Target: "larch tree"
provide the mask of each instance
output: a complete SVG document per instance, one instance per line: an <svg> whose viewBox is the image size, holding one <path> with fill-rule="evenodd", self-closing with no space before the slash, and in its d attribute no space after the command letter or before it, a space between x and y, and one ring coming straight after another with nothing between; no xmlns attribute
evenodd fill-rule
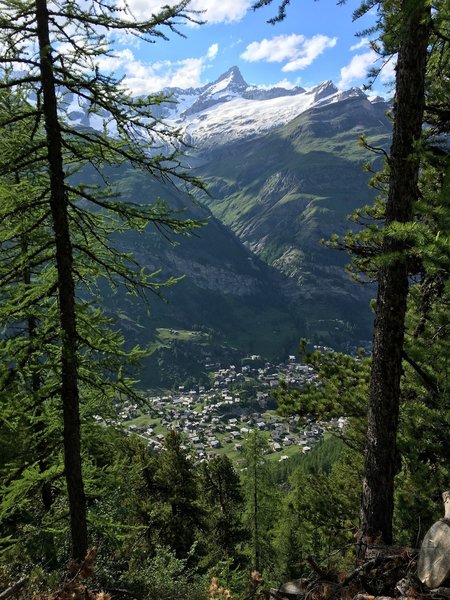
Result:
<svg viewBox="0 0 450 600"><path fill-rule="evenodd" d="M110 237L129 228L143 229L149 222L171 233L188 234L196 224L171 213L163 203L124 202L115 195L105 175L101 185L84 184L82 175L87 166L102 174L104 167L130 166L172 183L177 180L189 185L200 184L180 168L178 133L163 125L154 115L153 106L162 102L163 96L133 98L116 77L101 73L98 65L100 58L111 55L110 39L113 32L134 36L147 41L165 37L164 29L176 31L177 25L196 17L186 11L188 0L184 0L144 20L135 20L124 5L115 1L90 0L82 4L71 0L52 2L45 0L11 2L2 0L0 4L1 90L28 99L15 114L3 115L0 132L21 125L22 144L17 154L2 164L1 175L9 179L20 169L41 173L41 187L19 202L2 211L2 223L26 217L30 219L28 234L45 231L45 240L33 252L23 246L11 266L10 275L2 278L0 285L10 291L18 275L33 271L33 276L22 282L27 290L20 316L33 314L41 302L51 302L56 312L52 344L53 372L57 374L54 390L47 390L47 399L59 395L63 417L64 472L67 486L73 559L83 560L88 546L86 503L82 472L80 422L80 384L98 383L96 374L86 375L86 365L90 356L121 354L113 334L107 334L107 320L91 307L85 297L103 276L113 285L123 284L128 290L157 290L159 284L129 256L114 247ZM103 122L99 129L75 126L65 113L68 96L75 97L83 111ZM21 233L17 230L15 236L6 236L1 248L6 252L19 247ZM86 334L95 313L97 326L92 327L98 334L95 341ZM20 366L11 355L8 366L17 373ZM4 326L7 332L11 330L13 319L6 319ZM34 335L27 335L28 342L32 344Z"/></svg>
<svg viewBox="0 0 450 600"><path fill-rule="evenodd" d="M418 182L420 165L419 151L425 104L425 80L429 41L431 29L429 2L422 0L403 0L395 10L399 35L394 106L394 126L389 161L389 180L384 220L385 228L382 244L382 251L386 263L380 267L377 274L378 290L376 307L368 407L368 423L360 522L361 553L366 541L379 540L386 544L392 544L392 525L394 506L394 478L400 467L396 441L398 428L405 320L409 285L410 267L408 256L409 240L395 234L395 224L406 224L413 220L414 206L419 196Z"/></svg>
<svg viewBox="0 0 450 600"><path fill-rule="evenodd" d="M417 261L412 260L413 236L408 234L414 222L416 205L420 196L419 179L423 157L422 132L428 89L441 85L440 91L434 95L434 116L446 114L441 99L446 96L441 83L448 78L448 73L437 82L427 78L427 66L438 38L441 44L449 41L444 18L445 7L443 3L424 0L371 0L362 4L353 17L357 18L373 8L378 8L378 24L372 31L378 34L381 54L386 57L397 54L392 142L387 162L387 184L386 199L382 204L382 214L377 210L383 226L371 247L379 247L379 258L370 267L378 284L368 402L367 440L360 514L359 553L363 555L367 543L378 541L388 544L393 542L394 478L400 467L400 459L397 447L397 437L403 368L405 321L410 278L417 270ZM278 6L278 14L270 21L274 23L285 18L290 0L283 0ZM273 0L261 0L253 5L255 9L271 4ZM433 114L433 105L428 114Z"/></svg>
<svg viewBox="0 0 450 600"><path fill-rule="evenodd" d="M50 363L57 363L55 343L57 336L54 326L56 314L55 282L50 237L50 214L40 196L45 195L47 179L39 169L33 169L35 154L28 154L28 166L22 163L21 157L29 143L29 130L20 122L3 128L0 144L0 196L2 200L0 208L0 291L1 297L0 322L3 332L0 341L0 379L2 420L0 430L6 442L6 428L14 442L14 460L10 457L7 470L2 470L1 508L7 507L2 517L11 518L13 512L27 513L25 488L41 495L44 511L50 510L53 500L51 485L51 467L55 468L55 438L52 428L54 403L50 400L54 383ZM25 97L3 90L0 94L0 122L9 121L22 112L31 108ZM15 494L13 480L21 478L28 483ZM42 147L43 139L36 135L37 146ZM39 466L32 475L34 465ZM44 396L48 399L44 408Z"/></svg>
<svg viewBox="0 0 450 600"><path fill-rule="evenodd" d="M249 433L244 442L244 463L243 489L245 500L244 523L251 536L251 548L249 548L252 567L259 572L264 572L270 568L273 551L271 544L271 533L276 523L277 508L278 502L277 493L265 455L269 449L269 442L262 432L256 429Z"/></svg>
<svg viewBox="0 0 450 600"><path fill-rule="evenodd" d="M234 567L242 565L243 559L239 551L239 546L245 539L247 533L242 524L241 519L244 501L239 474L236 471L231 460L225 455L218 455L211 460L201 463L201 481L203 495L208 512L209 528L209 534L207 542L209 549L209 560L215 564L221 560L231 560Z"/></svg>

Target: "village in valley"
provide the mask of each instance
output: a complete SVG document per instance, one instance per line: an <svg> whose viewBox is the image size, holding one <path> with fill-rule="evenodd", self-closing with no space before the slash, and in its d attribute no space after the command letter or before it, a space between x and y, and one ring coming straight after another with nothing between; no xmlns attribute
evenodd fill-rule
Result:
<svg viewBox="0 0 450 600"><path fill-rule="evenodd" d="M290 387L300 388L306 384L317 384L317 375L310 366L300 364L295 356L289 356L288 360L276 365L263 361L258 354L240 360L240 366L233 365L223 368L218 364L204 364L211 374L212 386L195 386L190 390L181 385L176 393L161 395L146 394L145 409L127 401L122 405L119 415L120 422L128 434L134 433L145 439L149 447L155 451L162 449L165 434L173 428L183 435L185 448L199 461L211 459L218 454L225 453L238 461L243 448L243 443L248 434L256 429L264 433L268 440L271 455L281 461L299 452L306 453L321 439L325 432L346 427L346 417L334 418L326 422L316 422L311 419L301 419L296 416L282 417L277 414L273 393L282 379Z"/></svg>

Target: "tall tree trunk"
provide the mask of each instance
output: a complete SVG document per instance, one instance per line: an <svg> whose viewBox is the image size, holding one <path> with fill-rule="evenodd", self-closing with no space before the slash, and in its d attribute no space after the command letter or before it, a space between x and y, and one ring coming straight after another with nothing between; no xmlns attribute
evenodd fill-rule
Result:
<svg viewBox="0 0 450 600"><path fill-rule="evenodd" d="M255 444L255 453L253 469L253 483L254 487L253 492L254 510L253 514L254 540L254 567L259 573L261 569L260 561L259 530L259 509L258 486L257 460L256 449L256 442Z"/></svg>
<svg viewBox="0 0 450 600"><path fill-rule="evenodd" d="M68 206L64 178L62 142L57 106L56 90L49 32L49 17L46 0L36 0L36 16L40 55L40 69L42 85L43 109L47 138L48 158L51 192L50 201L56 248L60 320L62 335L61 367L62 371L61 393L64 427L63 433L65 474L67 485L70 515L70 524L73 559L82 560L87 552L87 538L86 505L81 466L81 453L77 353L77 336L75 310L75 289L73 275L73 257L68 218Z"/></svg>
<svg viewBox="0 0 450 600"><path fill-rule="evenodd" d="M369 400L367 440L360 520L360 539L378 539L386 544L392 544L392 530L394 483L398 462L396 439L398 425L405 315L408 290L408 262L406 256L407 243L385 236L382 248L386 256L391 255L390 262L381 268L378 275L378 291ZM403 0L401 7L402 28L396 75L395 117L391 155L389 190L386 209L386 225L396 222L405 223L412 219L414 203L418 196L419 159L415 154L415 143L421 136L424 106L424 85L430 24L429 8L424 0ZM399 255L393 261L392 254Z"/></svg>

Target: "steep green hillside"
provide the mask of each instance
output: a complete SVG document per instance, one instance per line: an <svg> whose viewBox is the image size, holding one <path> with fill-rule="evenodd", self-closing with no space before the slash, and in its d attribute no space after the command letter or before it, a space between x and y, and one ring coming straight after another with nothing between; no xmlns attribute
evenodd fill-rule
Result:
<svg viewBox="0 0 450 600"><path fill-rule="evenodd" d="M390 125L384 114L386 104L372 104L363 96L355 96L304 113L286 125L267 134L220 146L206 152L197 151L188 158L209 185L209 196L202 195L198 203L172 185L122 170L107 174L116 182L117 190L124 198L140 202L163 200L182 217L206 220L207 224L188 238L169 239L153 228L117 239L120 249L133 252L138 262L150 272L158 271L157 279L162 281L173 276L182 278L176 285L162 290L163 299L151 298L150 313L135 296L128 296L120 289L114 294L107 292L105 302L111 313L116 316L129 344L139 343L152 349L153 353L138 376L144 386L166 386L182 382L188 377L203 379L207 363L233 361L249 353L260 354L271 359L295 352L300 337L307 336L312 341L343 349L369 339L372 319L368 306L373 290L353 283L343 269L349 257L320 245L320 239L348 229L347 215L357 206L369 202L372 196L362 164L369 157L358 145L358 137L364 132L373 144L388 144ZM161 331L175 331L173 335L161 336ZM92 183L98 176L92 173Z"/></svg>
<svg viewBox="0 0 450 600"><path fill-rule="evenodd" d="M350 225L346 218L355 208L371 201L374 193L368 187L368 176L363 170L363 163L373 157L358 145L358 139L363 133L373 145L388 145L391 125L385 115L386 103L371 104L364 96L356 96L303 113L287 125L259 138L226 145L202 155L198 173L207 180L211 196L206 201L213 214L231 228L247 247L267 263L289 277L291 285L287 286L295 306L301 305L307 324L307 333L313 339L338 346L346 336L355 339L368 338L372 318L367 304L374 291L352 283L343 268L349 258L320 245L320 240L349 229Z"/></svg>
<svg viewBox="0 0 450 600"><path fill-rule="evenodd" d="M127 252L132 251L138 262L150 272L159 271L156 280L163 281L173 276L182 278L176 285L162 289L162 299L155 296L151 300L149 314L143 303L134 296L128 296L120 288L115 295L108 292L104 301L112 314L117 316L129 344L139 343L151 347L154 353L144 364L144 368L139 375L143 385L158 385L165 386L181 382L189 376L200 378L205 376L205 363L234 360L253 352L272 358L295 352L299 337L305 334L301 316L291 313L281 282L283 278L277 272L247 250L235 235L215 218L209 211L172 186L159 184L150 178L122 173L115 174L118 189L126 199L141 201L162 199L174 210L180 210L180 218L205 219L205 226L197 229L192 237L168 239L154 228L149 227L143 232L130 234L117 239L120 249ZM161 336L161 329L179 332L169 336Z"/></svg>

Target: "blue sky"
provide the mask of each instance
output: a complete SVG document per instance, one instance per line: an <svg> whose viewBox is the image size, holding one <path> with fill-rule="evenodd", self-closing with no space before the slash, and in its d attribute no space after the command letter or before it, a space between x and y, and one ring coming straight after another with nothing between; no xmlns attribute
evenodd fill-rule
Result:
<svg viewBox="0 0 450 600"><path fill-rule="evenodd" d="M272 26L266 21L277 13L278 0L274 0L272 5L256 11L251 10L252 0L191 0L191 8L204 11L201 17L208 22L200 26L183 24L179 28L186 38L170 34L170 41L158 40L153 45L127 38L116 40L116 59L104 59L103 67L124 75L126 83L135 94L151 93L168 86L197 87L212 81L233 65L238 65L247 83L260 86L282 85L286 87L297 85L308 88L330 79L342 89L368 82L366 73L377 57L369 47L367 39L358 38L355 34L373 24L377 14L370 14L352 23L352 13L359 5L359 0L348 0L344 6L338 6L335 0L291 0L285 21ZM136 18L147 18L161 6L160 0L128 0L128 5ZM385 84L393 78L393 64L389 63L374 87L375 93L388 95Z"/></svg>

